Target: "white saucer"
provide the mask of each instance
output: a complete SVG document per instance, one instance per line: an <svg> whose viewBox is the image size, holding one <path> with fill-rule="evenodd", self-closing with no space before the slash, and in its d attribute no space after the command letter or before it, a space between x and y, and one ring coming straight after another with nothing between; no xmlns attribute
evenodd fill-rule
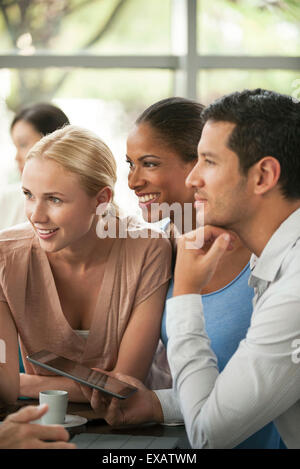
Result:
<svg viewBox="0 0 300 469"><path fill-rule="evenodd" d="M67 414L65 418L65 423L60 425L66 428L78 426L83 425L89 421L84 417L76 415ZM37 420L31 423L42 424L41 419Z"/></svg>
<svg viewBox="0 0 300 469"><path fill-rule="evenodd" d="M78 426L83 425L88 422L87 418L81 416L75 415L67 414L65 418L65 422L62 426L66 427L65 428Z"/></svg>

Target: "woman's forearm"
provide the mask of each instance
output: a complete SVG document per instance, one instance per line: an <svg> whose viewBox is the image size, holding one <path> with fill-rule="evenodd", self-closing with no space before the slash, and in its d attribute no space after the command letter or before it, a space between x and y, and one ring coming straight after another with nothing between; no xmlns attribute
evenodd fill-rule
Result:
<svg viewBox="0 0 300 469"><path fill-rule="evenodd" d="M69 401L76 402L88 402L88 401L81 392L80 387L77 383L72 380L68 378L56 376L51 376L33 375L21 373L20 376L20 395L24 397L29 397L37 399L39 398L39 392L47 390L64 390L68 392Z"/></svg>
<svg viewBox="0 0 300 469"><path fill-rule="evenodd" d="M19 375L14 376L10 376L11 374L7 372L7 370L0 366L0 403L7 405L14 404L18 398L19 390Z"/></svg>

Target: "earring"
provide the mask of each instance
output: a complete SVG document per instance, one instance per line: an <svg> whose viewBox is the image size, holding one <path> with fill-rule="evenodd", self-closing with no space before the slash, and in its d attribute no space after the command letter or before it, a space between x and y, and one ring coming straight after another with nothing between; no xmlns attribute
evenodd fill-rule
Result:
<svg viewBox="0 0 300 469"><path fill-rule="evenodd" d="M110 203L106 202L104 203L99 203L96 209L96 214L99 216L103 216L106 211L107 211L107 208L109 204Z"/></svg>

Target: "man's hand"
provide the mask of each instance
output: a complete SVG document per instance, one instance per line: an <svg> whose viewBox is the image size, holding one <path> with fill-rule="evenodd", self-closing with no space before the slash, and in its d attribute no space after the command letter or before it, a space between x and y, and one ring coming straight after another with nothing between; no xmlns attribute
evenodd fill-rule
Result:
<svg viewBox="0 0 300 469"><path fill-rule="evenodd" d="M85 398L89 401L92 408L95 414L95 418L99 418L104 419L105 417L106 408L108 404L108 401L104 394L99 391L96 389L91 388L87 385L79 384L81 391ZM97 370L96 368L93 369Z"/></svg>
<svg viewBox="0 0 300 469"><path fill-rule="evenodd" d="M105 416L105 420L112 426L133 425L149 422L155 422L159 423L163 422L163 415L161 405L155 393L144 386L142 382L137 379L117 372L114 377L139 389L133 394L133 395L123 400L115 398L112 398L107 408Z"/></svg>
<svg viewBox="0 0 300 469"><path fill-rule="evenodd" d="M233 249L232 242L235 236L221 228L207 225L186 234L178 239L176 263L174 275L174 285L173 296L196 293L199 294L211 279L217 267L218 263L225 251ZM197 246L200 240L204 243L201 247ZM210 247L207 251L208 245Z"/></svg>
<svg viewBox="0 0 300 469"><path fill-rule="evenodd" d="M47 405L41 406L27 406L21 409L17 412L8 416L0 426L0 449L75 449L76 445L67 442L69 439L69 434L62 426L56 425L40 425L29 422L39 419L49 410Z"/></svg>
<svg viewBox="0 0 300 469"><path fill-rule="evenodd" d="M159 423L163 421L163 415L160 403L155 393L144 386L142 382L137 379L121 373L105 372L113 377L138 388L138 390L131 396L125 399L112 398L96 390L92 390L86 386L82 386L82 390L90 401L92 408L98 415L105 419L107 423L113 426L131 425L140 424L146 422L155 422Z"/></svg>

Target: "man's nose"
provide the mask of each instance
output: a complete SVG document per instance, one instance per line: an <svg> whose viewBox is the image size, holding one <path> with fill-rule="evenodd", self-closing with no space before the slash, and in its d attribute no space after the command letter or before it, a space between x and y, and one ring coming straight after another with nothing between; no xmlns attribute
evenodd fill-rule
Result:
<svg viewBox="0 0 300 469"><path fill-rule="evenodd" d="M187 188L197 188L202 187L204 183L201 170L200 163L198 162L193 168L189 174L188 175L185 181L185 184Z"/></svg>

